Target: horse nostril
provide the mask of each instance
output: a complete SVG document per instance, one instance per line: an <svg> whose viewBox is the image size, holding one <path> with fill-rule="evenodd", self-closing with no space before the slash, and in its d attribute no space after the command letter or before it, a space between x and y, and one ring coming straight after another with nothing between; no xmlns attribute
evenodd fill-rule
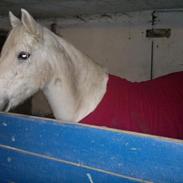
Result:
<svg viewBox="0 0 183 183"><path fill-rule="evenodd" d="M4 111L6 111L8 109L9 103L9 99L7 98L5 99L4 99L1 110Z"/></svg>

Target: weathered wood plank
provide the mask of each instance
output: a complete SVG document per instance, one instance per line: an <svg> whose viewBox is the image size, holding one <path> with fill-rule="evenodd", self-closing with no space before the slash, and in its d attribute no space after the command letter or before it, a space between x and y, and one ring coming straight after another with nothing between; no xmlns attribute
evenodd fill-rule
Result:
<svg viewBox="0 0 183 183"><path fill-rule="evenodd" d="M32 118L32 117L7 114L0 113L0 182L12 181L17 182L39 182L46 180L50 180L47 182L96 182L143 182L147 181L156 182L183 182L183 142L181 141L165 138L160 138L156 137L105 129L86 126L87 125L58 123L53 120L49 120L41 118Z"/></svg>

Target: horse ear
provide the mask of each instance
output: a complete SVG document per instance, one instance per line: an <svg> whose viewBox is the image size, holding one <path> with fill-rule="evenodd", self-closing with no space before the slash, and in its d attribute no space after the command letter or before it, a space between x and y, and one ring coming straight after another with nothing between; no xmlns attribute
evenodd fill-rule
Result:
<svg viewBox="0 0 183 183"><path fill-rule="evenodd" d="M21 23L20 19L15 16L11 11L9 11L9 15L10 23L13 28L21 24Z"/></svg>
<svg viewBox="0 0 183 183"><path fill-rule="evenodd" d="M35 35L39 35L41 31L41 26L39 26L39 25L34 19L25 9L21 9L22 16L21 20L23 24L27 31Z"/></svg>

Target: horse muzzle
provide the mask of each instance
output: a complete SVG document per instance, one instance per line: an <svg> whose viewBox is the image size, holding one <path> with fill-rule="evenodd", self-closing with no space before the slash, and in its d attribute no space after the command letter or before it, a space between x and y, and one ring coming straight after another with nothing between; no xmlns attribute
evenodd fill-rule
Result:
<svg viewBox="0 0 183 183"><path fill-rule="evenodd" d="M9 107L10 103L10 102L8 98L4 98L6 99L2 99L2 101L0 103L0 111L7 112L9 110L10 106Z"/></svg>

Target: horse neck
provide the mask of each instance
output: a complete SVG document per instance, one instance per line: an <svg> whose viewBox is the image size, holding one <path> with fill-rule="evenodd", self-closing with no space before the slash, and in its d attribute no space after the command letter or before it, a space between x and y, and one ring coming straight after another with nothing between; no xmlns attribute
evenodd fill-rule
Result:
<svg viewBox="0 0 183 183"><path fill-rule="evenodd" d="M73 46L61 38L57 38L59 41L60 46L60 50L56 50L61 54L55 61L54 75L49 83L43 90L53 111L55 117L63 121L68 121L77 122L79 121L93 111L99 103L104 95L106 91L106 87L108 78L108 76L102 67L95 63L89 58L78 50Z"/></svg>

